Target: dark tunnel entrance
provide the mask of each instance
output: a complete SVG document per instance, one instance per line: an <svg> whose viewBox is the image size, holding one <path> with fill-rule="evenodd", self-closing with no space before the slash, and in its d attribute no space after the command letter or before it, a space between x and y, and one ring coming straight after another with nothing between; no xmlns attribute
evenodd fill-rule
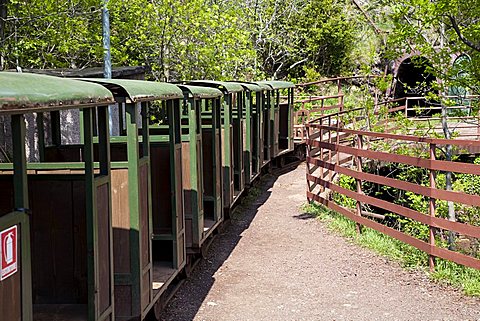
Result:
<svg viewBox="0 0 480 321"><path fill-rule="evenodd" d="M414 97L425 97L428 93L433 91L432 85L436 79L428 70L431 66L431 64L426 58L419 56L405 59L399 67L396 78L395 93L395 98ZM411 102L420 107L427 107L431 105L435 105L435 102L426 102L424 100L420 100ZM423 110L422 115L426 116L430 114L432 110Z"/></svg>

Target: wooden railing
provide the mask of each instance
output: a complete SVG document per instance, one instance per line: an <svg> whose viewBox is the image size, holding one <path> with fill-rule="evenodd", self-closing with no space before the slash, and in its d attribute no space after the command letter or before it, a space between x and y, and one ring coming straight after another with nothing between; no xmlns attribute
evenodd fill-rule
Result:
<svg viewBox="0 0 480 321"><path fill-rule="evenodd" d="M371 75L363 75L359 76L355 76L330 78L305 83L297 84L296 87L299 91L303 92L304 89L309 87L322 86L326 84L336 84L336 93L331 95L313 96L307 96L303 95L295 97L294 102L295 109L294 116L294 138L297 143L304 143L306 138L306 124L311 121L326 114L341 112L344 110L345 96L342 89L342 84L349 81L364 79L371 79L376 78L379 76ZM308 103L309 108L305 108Z"/></svg>
<svg viewBox="0 0 480 321"><path fill-rule="evenodd" d="M480 175L480 165L461 162L453 162L437 159L439 147L449 145L458 148L472 147L480 148L480 140L449 140L357 130L345 125L342 120L345 115L360 111L356 109L323 116L305 125L305 130L307 149L307 197L309 201L316 201L356 222L360 232L362 226L369 227L413 246L429 255L430 268L434 268L435 257L441 258L480 270L480 260L475 257L442 247L437 240L440 231L451 231L461 236L472 239L477 243L480 238L480 226L475 226L438 217L437 212L438 199L464 206L480 207L480 195L473 195L462 192L437 188L435 178L437 173L446 172ZM366 194L362 189L364 181L395 189L413 193L428 198L428 214ZM387 164L403 164L427 170L430 176L430 186L423 186L394 178L363 172L363 165L371 162ZM382 213L393 213L428 226L429 232L428 241L417 238L391 226L381 224ZM388 151L375 149L375 143L381 141L390 146L415 146L417 150L423 148L425 155L417 157L401 154L399 149L392 148ZM337 203L332 196L336 193L354 200L356 208L348 208ZM356 187L352 190L339 185L338 180L340 175L347 175L356 181ZM367 210L369 207L376 209L375 213Z"/></svg>
<svg viewBox="0 0 480 321"><path fill-rule="evenodd" d="M313 120L313 119L323 115L327 112L334 112L343 111L344 107L344 95L340 93L340 94L328 96L312 96L294 101L294 105L298 106L296 111L294 113L294 137L295 141L304 143L306 136L306 124ZM304 106L308 103L315 103L312 107L308 109ZM328 100L335 100L335 104L329 104Z"/></svg>

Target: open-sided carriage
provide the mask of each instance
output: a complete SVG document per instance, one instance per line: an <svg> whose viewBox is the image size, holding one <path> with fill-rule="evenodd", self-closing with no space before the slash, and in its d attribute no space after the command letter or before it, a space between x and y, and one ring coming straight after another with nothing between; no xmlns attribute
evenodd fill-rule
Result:
<svg viewBox="0 0 480 321"><path fill-rule="evenodd" d="M243 95L244 88L238 83L225 82L201 80L187 82L191 85L204 87L215 88L221 91L223 95L223 102L221 112L221 121L222 127L221 134L221 138L223 177L223 205L225 213L228 213L234 202L237 200L244 188L243 171L244 173L243 160L243 130L244 122L242 118L243 106L244 102Z"/></svg>
<svg viewBox="0 0 480 321"><path fill-rule="evenodd" d="M186 246L189 253L199 253L204 242L223 220L222 197L222 175L221 168L222 164L221 143L221 131L220 114L222 94L219 90L213 88L183 85L178 85L183 91L184 97L182 107L182 151L183 185L185 204Z"/></svg>
<svg viewBox="0 0 480 321"><path fill-rule="evenodd" d="M0 77L0 114L10 116L11 122L13 151L10 163L0 163L0 231L14 231L10 248L14 264L8 276L3 274L0 283L0 314L4 320L114 320L113 293L113 254L110 188L111 184L108 109L107 105L113 101L112 93L101 86L73 80L60 79L48 76L1 72ZM76 160L54 156L63 142L68 141L70 133L63 130L63 122L70 112L81 110L83 115L81 141L77 143L82 148ZM29 146L30 153L36 152L38 162L27 162L25 138L26 134L25 115L34 116L36 124L35 128L36 146ZM98 166L94 165L94 134L98 135Z"/></svg>
<svg viewBox="0 0 480 321"><path fill-rule="evenodd" d="M120 135L111 137L111 189L113 219L116 320L144 319L162 293L185 264L185 250L183 216L183 204L181 174L180 125L180 103L183 93L177 86L170 84L133 80L81 79L86 81L100 84L112 92L115 99L117 113L111 116L119 126L115 131ZM156 124L151 124L154 118Z"/></svg>

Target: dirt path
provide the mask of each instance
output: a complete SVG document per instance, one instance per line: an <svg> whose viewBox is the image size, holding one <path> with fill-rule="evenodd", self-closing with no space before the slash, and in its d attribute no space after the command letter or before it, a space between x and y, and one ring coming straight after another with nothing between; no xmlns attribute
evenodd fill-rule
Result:
<svg viewBox="0 0 480 321"><path fill-rule="evenodd" d="M210 321L233 320L436 320L480 320L480 300L465 297L455 290L431 283L422 272L407 272L399 266L330 232L317 220L305 217L299 208L305 201L304 164L296 169L279 177L269 177L264 182L265 188L259 198L234 220L228 228L216 238L209 252L207 259L202 261L169 304L162 315L162 320L206 320Z"/></svg>

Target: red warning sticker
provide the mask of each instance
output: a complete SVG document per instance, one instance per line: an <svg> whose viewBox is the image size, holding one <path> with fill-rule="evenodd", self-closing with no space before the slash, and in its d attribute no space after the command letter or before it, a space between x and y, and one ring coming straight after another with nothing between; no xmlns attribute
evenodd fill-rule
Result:
<svg viewBox="0 0 480 321"><path fill-rule="evenodd" d="M16 273L18 268L17 263L17 226L14 226L0 232L0 246L1 244L0 253L1 260L0 273L0 281L4 280L9 277Z"/></svg>

